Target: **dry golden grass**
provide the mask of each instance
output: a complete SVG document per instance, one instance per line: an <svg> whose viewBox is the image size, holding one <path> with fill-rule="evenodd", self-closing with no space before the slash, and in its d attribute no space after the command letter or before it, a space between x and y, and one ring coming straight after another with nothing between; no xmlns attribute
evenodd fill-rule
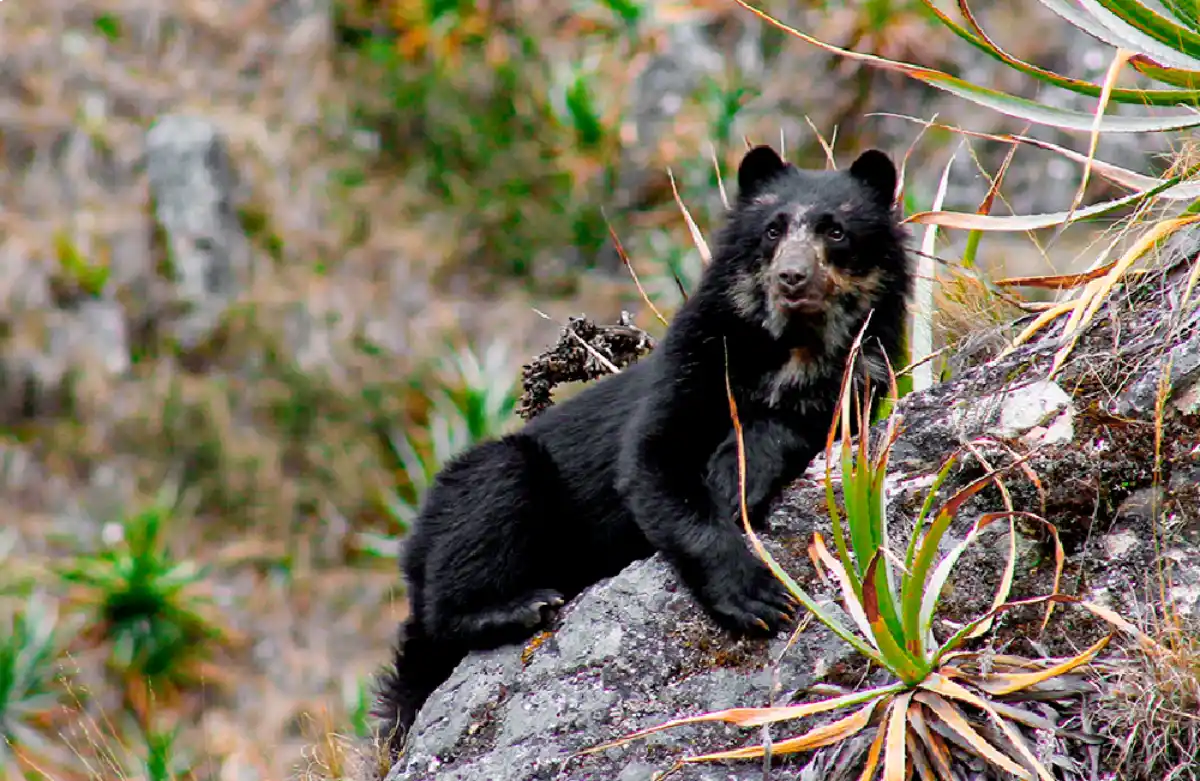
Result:
<svg viewBox="0 0 1200 781"><path fill-rule="evenodd" d="M1163 627L1153 634L1156 640L1166 651L1156 659L1132 652L1114 664L1101 683L1097 718L1114 741L1115 761L1131 781L1170 779L1174 781L1195 781L1200 775L1194 759L1200 752L1200 625L1192 621L1172 627Z"/></svg>

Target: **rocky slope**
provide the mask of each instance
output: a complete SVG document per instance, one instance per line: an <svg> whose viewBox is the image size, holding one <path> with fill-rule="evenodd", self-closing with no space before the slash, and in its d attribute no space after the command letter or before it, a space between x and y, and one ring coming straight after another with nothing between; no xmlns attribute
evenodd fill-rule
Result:
<svg viewBox="0 0 1200 781"><path fill-rule="evenodd" d="M903 541L930 476L960 443L975 441L996 464L1008 458L999 442L1028 453L1042 491L1025 479L1008 480L1017 509L1039 513L1057 527L1068 557L1061 591L1101 603L1142 626L1151 626L1164 607L1158 597L1159 563L1170 567L1169 603L1191 621L1200 609L1200 403L1200 307L1180 299L1200 247L1200 233L1194 232L1173 244L1174 270L1142 280L1112 300L1102 321L1087 334L1064 371L1048 382L1046 375L1057 344L1052 333L1011 355L971 369L954 381L905 398L900 406L904 428L891 458L891 530ZM886 682L816 620L809 623L790 645L786 634L769 641L731 641L700 609L662 558L656 555L589 589L566 607L555 630L529 643L471 655L432 697L415 724L407 750L387 781L516 781L648 779L680 757L761 741L762 734L718 726L688 726L590 756L572 757L571 753L672 718L720 708L790 703L819 681L857 687ZM828 602L830 585L817 581L804 549L815 530L830 538L820 462L782 498L765 537L770 550L809 592ZM1091 778L1092 759L1109 769L1124 739L1130 705L1114 696L1111 683L1100 681L1082 697L1042 710L1061 724L1092 714L1086 730L1117 742L1096 747L1059 743L1061 779ZM1059 607L1045 634L1038 634L1039 611L1016 610L1000 618L991 644L998 652L1072 654L1101 638L1107 628L1078 608ZM988 533L959 563L934 631L940 634L987 610L1003 565L1008 535ZM865 753L867 738L780 761L770 779L857 779L852 761ZM1013 599L1050 593L1053 558L1034 529L1022 530ZM1168 354L1172 386L1163 430L1161 482L1154 484L1155 387ZM758 762L687 767L678 779L763 779ZM997 491L990 489L973 498L954 523L945 545L956 543L982 512L1001 509ZM950 482L960 485L981 474L979 463L967 456ZM771 729L775 741L800 731L794 724Z"/></svg>

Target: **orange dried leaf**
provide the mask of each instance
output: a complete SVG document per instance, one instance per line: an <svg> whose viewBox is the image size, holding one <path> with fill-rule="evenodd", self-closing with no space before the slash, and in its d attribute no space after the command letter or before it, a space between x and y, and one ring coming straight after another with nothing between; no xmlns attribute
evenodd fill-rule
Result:
<svg viewBox="0 0 1200 781"><path fill-rule="evenodd" d="M907 731L907 713L908 705L913 696L912 692L907 692L895 700L887 719L885 750L883 759L884 765L884 781L905 781L906 750L905 739Z"/></svg>
<svg viewBox="0 0 1200 781"><path fill-rule="evenodd" d="M915 694L916 699L935 713L943 723L966 741L976 751L988 761L1025 781L1033 781L1030 773L992 745L972 727L964 715L951 703L939 696L928 691L922 691Z"/></svg>
<svg viewBox="0 0 1200 781"><path fill-rule="evenodd" d="M982 676L975 680L975 684L981 689L995 695L1003 695L1021 690L1066 673L1091 661L1111 640L1112 635L1109 634L1083 652L1060 663L1036 672L1026 673L995 673Z"/></svg>
<svg viewBox="0 0 1200 781"><path fill-rule="evenodd" d="M840 742L858 733L869 723L871 715L879 701L873 700L850 715L826 725L819 726L799 736L771 744L771 755L781 755L807 751ZM735 759L748 759L764 757L767 748L762 743L734 750L684 758L683 762L694 763Z"/></svg>

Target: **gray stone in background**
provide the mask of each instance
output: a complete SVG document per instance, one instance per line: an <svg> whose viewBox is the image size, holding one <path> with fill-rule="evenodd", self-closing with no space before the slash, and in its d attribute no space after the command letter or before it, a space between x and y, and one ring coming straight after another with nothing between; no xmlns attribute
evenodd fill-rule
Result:
<svg viewBox="0 0 1200 781"><path fill-rule="evenodd" d="M98 362L98 367L110 376L121 376L131 367L129 341L123 310L117 302L108 300L88 300L80 303L75 310L68 333L72 349L78 351Z"/></svg>
<svg viewBox="0 0 1200 781"><path fill-rule="evenodd" d="M166 234L170 263L174 276L170 303L183 304L183 311L164 326L185 349L192 348L211 333L227 308L247 282L253 254L236 215L233 202L236 180L223 137L211 121L195 116L169 114L157 120L147 134L146 162L156 218Z"/></svg>

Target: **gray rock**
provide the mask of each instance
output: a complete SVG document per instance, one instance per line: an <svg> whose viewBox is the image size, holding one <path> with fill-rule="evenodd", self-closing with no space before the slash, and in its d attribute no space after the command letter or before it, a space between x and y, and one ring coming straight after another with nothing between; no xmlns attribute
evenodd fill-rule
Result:
<svg viewBox="0 0 1200 781"><path fill-rule="evenodd" d="M185 349L195 346L213 331L227 307L247 282L252 254L232 204L236 181L224 140L215 125L203 118L184 115L170 115L160 118L147 133L146 163L156 218L166 233L173 286L171 290L172 303L181 304L183 312L167 327Z"/></svg>
<svg viewBox="0 0 1200 781"><path fill-rule="evenodd" d="M573 758L572 753L676 717L729 707L789 703L832 670L859 663L854 652L818 621L812 620L789 648L787 634L768 640L734 640L715 625L660 556L632 564L619 575L589 588L562 611L560 626L537 645L511 646L469 656L433 695L415 723L405 753L387 781L488 779L511 781L649 778L647 770L667 770L673 758L759 742L762 733L714 725L679 728L596 754ZM977 437L994 421L979 417L966 429L943 397L961 394L973 384L995 387L1034 352L1032 348L1002 364L986 366L947 391L943 386L902 402L907 426L901 441L921 453L918 461L897 465L897 480L916 477L926 460L940 461L953 449L959 437L929 433L954 429L962 436ZM829 536L823 509L822 466L818 462L779 504L763 543L818 601L840 615L833 593L815 578L803 550L815 529ZM782 760L772 779L835 779L829 768L844 769L864 746L853 744ZM761 779L761 765L749 762L687 769L683 779ZM772 740L782 739L815 725L810 721L773 727ZM925 494L917 479L910 494L919 499Z"/></svg>
<svg viewBox="0 0 1200 781"><path fill-rule="evenodd" d="M109 376L120 376L130 368L129 336L123 310L117 302L105 300L91 300L79 303L70 322L68 337L73 350L95 357L101 370Z"/></svg>
<svg viewBox="0 0 1200 781"><path fill-rule="evenodd" d="M1070 397L1057 383L1042 380L1020 387L1007 395L1001 408L996 433L1004 437L1023 436L1027 441L1060 444L1070 441L1073 437L1074 408Z"/></svg>
<svg viewBox="0 0 1200 781"><path fill-rule="evenodd" d="M388 779L583 779L646 778L663 767L647 750L694 750L701 742L731 730L689 728L666 733L626 747L572 760L571 753L627 732L680 714L769 701L773 678L772 663L788 643L786 637L721 645L714 626L682 586L671 567L658 556L633 564L618 576L590 588L564 610L562 628L527 654L519 645L471 655L438 690L418 718L407 752ZM810 684L813 670L836 664L847 652L823 628L807 631L786 654L778 673L788 692ZM728 651L734 669L713 665L711 657Z"/></svg>
<svg viewBox="0 0 1200 781"><path fill-rule="evenodd" d="M1194 414L1200 401L1200 346L1200 333L1172 348L1170 352L1170 380L1174 407L1185 413ZM1142 376L1131 384L1116 401L1115 410L1119 415L1147 419L1154 418L1157 393L1162 374L1162 363L1156 363Z"/></svg>
<svg viewBox="0 0 1200 781"><path fill-rule="evenodd" d="M73 380L82 377L87 383L102 383L124 374L130 367L129 339L123 311L117 302L104 300L85 300L68 309L51 308L40 312L24 311L10 325L13 333L4 343L4 354L0 364L0 420L26 419L63 410L71 392Z"/></svg>

